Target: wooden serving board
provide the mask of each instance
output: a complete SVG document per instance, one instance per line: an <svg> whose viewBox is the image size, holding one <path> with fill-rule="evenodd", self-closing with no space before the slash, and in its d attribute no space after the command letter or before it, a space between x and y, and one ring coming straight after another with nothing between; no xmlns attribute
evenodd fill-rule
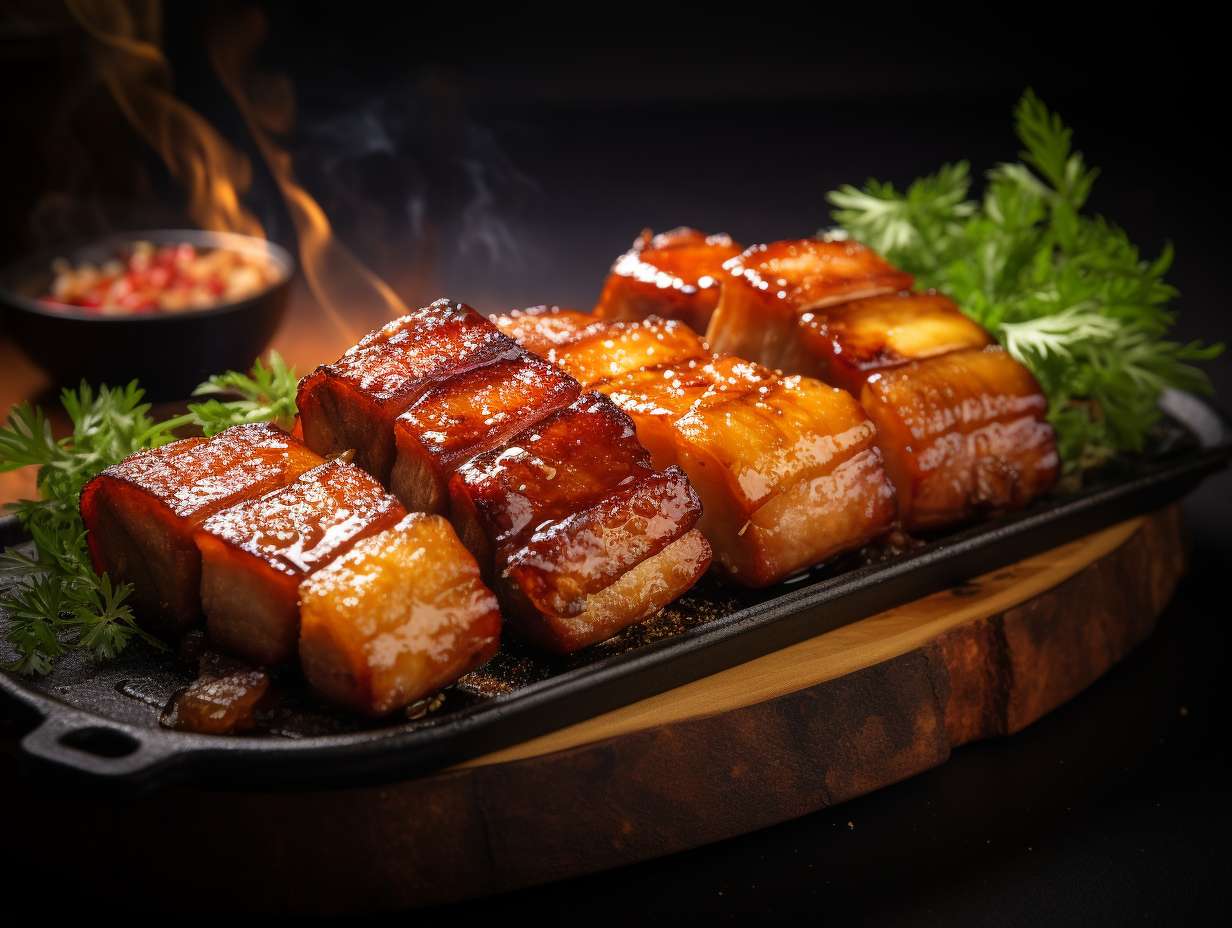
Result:
<svg viewBox="0 0 1232 928"><path fill-rule="evenodd" d="M126 801L75 792L9 810L11 832L53 842L69 836L46 826L49 813L72 828L73 853L93 861L87 875L106 886L112 868L144 874L143 887L167 903L319 912L404 907L482 895L608 868L727 838L833 805L939 765L961 744L1018 731L1083 690L1150 633L1184 568L1179 511L1175 506L1119 525L967 583L562 730L422 778L384 786L309 792L214 792L178 788ZM7 740L0 784L18 776L14 740ZM38 816L40 827L23 827L21 816ZM54 784L26 784L23 788L55 790Z"/></svg>

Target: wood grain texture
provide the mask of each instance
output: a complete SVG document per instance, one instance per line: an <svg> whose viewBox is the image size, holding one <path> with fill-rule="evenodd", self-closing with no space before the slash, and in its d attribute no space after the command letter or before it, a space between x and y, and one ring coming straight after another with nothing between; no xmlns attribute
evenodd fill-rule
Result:
<svg viewBox="0 0 1232 928"><path fill-rule="evenodd" d="M49 813L71 830L74 852L94 861L85 878L105 883L113 866L147 875L146 889L172 908L191 898L195 907L327 911L386 909L477 896L630 863L741 834L838 803L939 765L962 743L1016 732L1085 688L1150 633L1183 568L1179 513L1173 508L1124 524L953 589L851 625L623 709L434 775L380 787L293 793L216 792L179 789L119 802L73 793L12 810L14 833L27 834L31 854L56 850L33 845L67 840L67 831L45 827ZM7 758L0 754L0 785L16 775L10 740L5 739ZM42 827L23 827L22 815L37 816Z"/></svg>

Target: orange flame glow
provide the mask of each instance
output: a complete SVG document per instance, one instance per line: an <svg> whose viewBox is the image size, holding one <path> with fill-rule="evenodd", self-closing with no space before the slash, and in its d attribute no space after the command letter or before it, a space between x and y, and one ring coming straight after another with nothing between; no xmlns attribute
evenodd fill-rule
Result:
<svg viewBox="0 0 1232 928"><path fill-rule="evenodd" d="M68 9L95 41L99 72L119 108L133 127L159 153L173 176L187 189L189 215L201 228L241 233L265 238L261 223L242 205L241 198L251 183L251 166L247 159L223 139L212 126L172 94L169 65L159 46L162 22L161 5L155 0L134 0L128 4L105 0L68 0Z"/></svg>
<svg viewBox="0 0 1232 928"><path fill-rule="evenodd" d="M284 78L253 74L251 62L265 35L265 17L256 9L247 9L228 20L226 42L217 34L210 43L210 57L217 74L235 102L277 182L285 200L298 237L302 266L313 295L337 326L355 341L346 317L356 318L367 330L389 317L405 314L408 310L397 294L334 236L329 220L317 201L295 180L291 156L273 140L288 131L294 123L294 96L290 83Z"/></svg>

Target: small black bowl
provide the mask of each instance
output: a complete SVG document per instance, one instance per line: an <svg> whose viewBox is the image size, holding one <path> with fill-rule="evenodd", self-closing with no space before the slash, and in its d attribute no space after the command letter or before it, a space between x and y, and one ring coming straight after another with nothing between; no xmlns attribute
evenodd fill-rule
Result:
<svg viewBox="0 0 1232 928"><path fill-rule="evenodd" d="M0 272L0 306L3 310L5 332L60 385L74 386L81 381L119 385L137 378L151 400L181 399L189 395L194 387L214 373L232 369L246 370L268 345L284 316L290 281L296 267L290 254L279 245L245 235L197 230L162 230L118 233L80 247L32 256ZM249 298L185 312L106 316L81 310L46 307L37 300L49 290L53 276L51 265L54 257L64 257L74 265L106 262L141 240L158 245L189 243L200 249L222 249L264 256L279 270L278 282Z"/></svg>

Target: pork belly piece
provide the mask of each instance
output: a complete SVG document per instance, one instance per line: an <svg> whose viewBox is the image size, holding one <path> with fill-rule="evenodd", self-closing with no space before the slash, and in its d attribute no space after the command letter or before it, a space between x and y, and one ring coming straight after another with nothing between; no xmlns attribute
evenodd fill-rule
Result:
<svg viewBox="0 0 1232 928"><path fill-rule="evenodd" d="M993 347L959 351L877 372L867 378L860 395L862 405L877 426L879 444L898 493L900 521L907 530L934 528L963 520L981 511L1019 508L1049 489L1058 475L1059 462L1053 429L1045 419L1048 403L1030 372L1002 349Z"/></svg>
<svg viewBox="0 0 1232 928"><path fill-rule="evenodd" d="M884 534L892 525L895 514L894 488L885 472L872 423L850 394L806 377L783 377L759 365L729 357L677 371L646 370L604 384L615 402L634 419L640 439L651 452L656 466L678 465L684 469L704 504L700 525L725 573L736 582L755 587L768 585Z"/></svg>
<svg viewBox="0 0 1232 928"><path fill-rule="evenodd" d="M95 570L108 573L114 581L132 583L135 614L143 626L164 635L177 635L200 621L200 558L192 533L203 520L226 507L290 483L307 470L321 463L321 458L286 433L269 423L234 426L210 439L189 438L133 455L96 476L83 489L80 505Z"/></svg>
<svg viewBox="0 0 1232 928"><path fill-rule="evenodd" d="M356 453L355 462L384 483L388 481L394 458L394 421L431 386L443 379L519 353L516 344L468 306L441 299L370 333L332 364L321 366L301 382L297 398L306 444L327 458L352 448Z"/></svg>
<svg viewBox="0 0 1232 928"><path fill-rule="evenodd" d="M452 518L461 537L491 577L509 619L527 637L551 651L567 653L606 638L653 613L691 587L708 567L711 551L703 536L694 530L702 509L696 494L680 469L653 470L648 452L639 444L631 420L601 394L589 393L501 446L473 459L458 470L450 482Z"/></svg>
<svg viewBox="0 0 1232 928"><path fill-rule="evenodd" d="M260 665L283 663L294 656L299 628L298 587L302 580L349 550L359 540L390 527L406 515L405 509L363 470L342 460L331 460L308 471L288 486L224 510L205 520L193 536L202 558L201 595L209 636L218 647Z"/></svg>
<svg viewBox="0 0 1232 928"><path fill-rule="evenodd" d="M724 262L740 254L742 248L724 234L708 235L691 228L682 227L654 236L650 230L643 231L630 249L615 262L609 274L594 313L601 318L621 320L640 320L652 315L680 321L703 333L718 302Z"/></svg>
<svg viewBox="0 0 1232 928"><path fill-rule="evenodd" d="M732 354L792 373L802 373L814 376L820 373L816 363L803 348L797 325L802 314L844 302L910 288L914 278L892 267L876 253L857 242L804 239L753 246L725 264L720 299L706 331L706 339L715 353Z"/></svg>
<svg viewBox="0 0 1232 928"><path fill-rule="evenodd" d="M800 317L800 335L804 348L818 363L818 376L827 382L858 394L866 377L876 370L965 348L982 348L992 343L990 336L983 328L964 314L952 300L940 294L900 292L856 300L806 313Z"/></svg>
<svg viewBox="0 0 1232 928"><path fill-rule="evenodd" d="M300 659L307 682L326 699L374 717L401 708L439 689L488 660L498 648L501 620L496 598L482 582L478 566L445 518L414 512L393 527L357 542L349 552L310 576L300 586L301 612Z"/></svg>
<svg viewBox="0 0 1232 928"><path fill-rule="evenodd" d="M658 318L633 321L606 322L589 315L556 307L536 307L506 315L492 316L493 323L529 350L541 355L556 364L586 387L650 366L678 365L694 359L705 359L710 355L702 339L684 323Z"/></svg>
<svg viewBox="0 0 1232 928"><path fill-rule="evenodd" d="M474 455L498 446L518 432L577 399L580 389L576 381L553 364L521 350L514 358L493 363L450 378L428 391L394 422L396 457L390 479L391 490L409 510L442 513L448 509L448 481L455 468Z"/></svg>

